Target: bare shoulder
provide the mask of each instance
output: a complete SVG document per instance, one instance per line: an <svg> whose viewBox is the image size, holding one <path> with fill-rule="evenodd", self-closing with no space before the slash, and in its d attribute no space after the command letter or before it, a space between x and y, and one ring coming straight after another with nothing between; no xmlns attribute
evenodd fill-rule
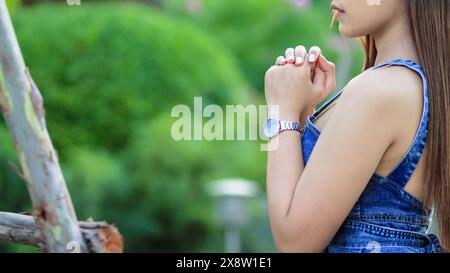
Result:
<svg viewBox="0 0 450 273"><path fill-rule="evenodd" d="M419 74L408 68L400 66L389 66L363 72L358 76L351 80L346 87L342 95L344 100L358 103L362 103L379 111L386 111L391 115L396 115L403 116L407 113L411 114L415 112L421 107L423 82Z"/></svg>

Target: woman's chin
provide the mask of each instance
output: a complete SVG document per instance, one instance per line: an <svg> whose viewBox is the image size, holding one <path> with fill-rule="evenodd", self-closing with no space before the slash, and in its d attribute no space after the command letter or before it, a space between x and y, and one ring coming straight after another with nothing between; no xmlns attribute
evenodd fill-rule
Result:
<svg viewBox="0 0 450 273"><path fill-rule="evenodd" d="M341 35L347 38L357 38L363 36L365 36L365 34L362 34L359 32L348 28L345 24L341 23L339 25L339 31Z"/></svg>

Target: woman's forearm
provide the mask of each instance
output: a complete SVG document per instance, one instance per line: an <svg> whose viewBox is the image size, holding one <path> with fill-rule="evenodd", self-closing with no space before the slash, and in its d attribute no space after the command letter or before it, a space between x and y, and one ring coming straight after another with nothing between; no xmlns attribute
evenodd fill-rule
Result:
<svg viewBox="0 0 450 273"><path fill-rule="evenodd" d="M301 149L301 141L300 134L295 131L284 131L271 140L268 145L276 148L268 152L267 173L267 187L268 207L270 220L274 237L277 242L278 238L282 241L286 240L285 236L289 233L290 228L287 224L287 217L295 190L304 168L304 164Z"/></svg>

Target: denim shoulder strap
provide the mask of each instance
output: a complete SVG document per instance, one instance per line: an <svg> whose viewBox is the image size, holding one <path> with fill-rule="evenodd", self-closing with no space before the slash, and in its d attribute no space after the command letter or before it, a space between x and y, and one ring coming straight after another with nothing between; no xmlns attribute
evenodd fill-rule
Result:
<svg viewBox="0 0 450 273"><path fill-rule="evenodd" d="M341 90L337 92L333 95L326 101L316 110L314 112L311 117L313 121L316 119L319 114L323 111L341 95L344 90L345 89L341 89Z"/></svg>
<svg viewBox="0 0 450 273"><path fill-rule="evenodd" d="M392 180L398 182L400 186L404 187L412 175L420 159L424 149L428 133L429 113L429 103L427 81L423 68L416 63L410 60L401 59L398 59L369 68L370 69L375 69L386 66L397 65L408 67L416 72L421 76L423 84L423 101L422 114L419 126L413 141L408 151L401 161L394 168L386 177Z"/></svg>

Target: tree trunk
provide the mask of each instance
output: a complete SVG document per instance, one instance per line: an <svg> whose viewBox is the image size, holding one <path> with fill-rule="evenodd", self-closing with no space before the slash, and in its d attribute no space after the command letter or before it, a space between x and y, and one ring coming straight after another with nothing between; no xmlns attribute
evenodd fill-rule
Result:
<svg viewBox="0 0 450 273"><path fill-rule="evenodd" d="M16 37L6 5L5 0L0 0L0 102L1 110L13 139L21 166L21 176L25 181L32 201L36 222L47 251L52 252L68 252L73 244L79 245L82 252L88 251L79 228L74 210L59 163L57 154L53 146L46 127L42 96L28 72L23 59Z"/></svg>

